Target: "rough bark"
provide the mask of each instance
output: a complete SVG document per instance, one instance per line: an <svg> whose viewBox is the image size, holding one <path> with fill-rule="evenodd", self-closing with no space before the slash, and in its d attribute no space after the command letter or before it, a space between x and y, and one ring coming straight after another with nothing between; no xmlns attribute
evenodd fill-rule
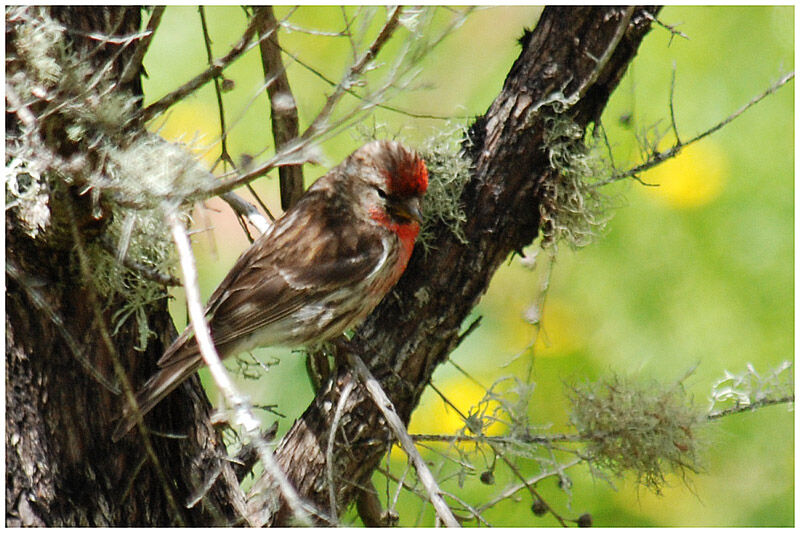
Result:
<svg viewBox="0 0 800 533"><path fill-rule="evenodd" d="M435 227L432 250L427 256L417 249L405 274L398 285L357 332L353 342L382 385L403 419L407 422L433 372L459 343L462 323L487 288L492 275L509 254L530 244L538 233L542 184L554 178L544 142L547 118L559 112L582 127L597 120L650 26L650 18L644 15L645 8L579 8L562 7L545 9L535 29L521 38L522 52L510 70L501 92L484 116L477 119L469 132L465 153L473 165L472 176L460 197L467 216L465 245L445 226ZM330 508L327 486L325 450L340 391L355 378L347 368L341 368L280 443L275 455L302 495L325 512ZM337 432L334 454L337 506L348 506L365 486L392 439L371 399L358 386L349 397L344 411L347 415ZM275 497L264 499L266 480L252 493L249 506L260 513L253 520L284 525L290 518L284 504L274 516L264 512L264 506ZM580 96L572 106L540 105L559 92ZM653 15L658 9L646 8Z"/></svg>
<svg viewBox="0 0 800 533"><path fill-rule="evenodd" d="M231 523L241 516L244 501L222 447L219 432L208 423L208 403L196 377L158 411L159 425L173 431L188 431L188 439L152 439L163 474L163 478L134 437L115 445L109 440L114 418L120 414L123 397L111 392L88 373L75 354L76 347L102 377L115 383L110 351L102 336L110 330L111 318L126 297L118 293L111 302L98 303L97 295L79 268L70 226L75 225L84 243L101 237L109 219L107 211L94 212L90 194L79 194L80 176L71 176L76 186L51 194L51 226L35 239L21 229L11 211L6 210L6 525L11 526L83 526L196 524ZM134 48L114 42L103 42L95 36L130 36L142 29L139 7L95 8L52 8L45 12L65 26L64 35L72 50L99 69L111 63L109 80L118 79ZM148 307L150 329L156 334L143 353L135 350L139 335L130 320L113 337L113 346L136 387L154 370L154 364L174 334L164 298ZM70 125L59 112L38 118L46 147L65 158L81 153L95 166L91 147L69 140L66 130ZM28 67L15 51L18 24L7 26L7 75ZM202 503L186 510L185 502L214 476L218 476ZM7 136L17 135L23 127L15 114L7 113ZM141 94L139 75L126 85L116 85L115 90ZM95 319L94 304L102 305L102 325ZM164 487L169 484L175 505L169 504ZM133 123L128 133L136 135L139 127Z"/></svg>
<svg viewBox="0 0 800 533"><path fill-rule="evenodd" d="M7 265L6 286L6 525L198 525L242 523L245 515L244 501L217 430L209 422L208 403L195 377L159 405L147 420L150 427L188 436L182 439L150 437L158 466L153 463L135 432L114 446L109 435L124 398L107 390L82 366L74 352L76 344L98 372L114 382L112 358L116 352L135 388L144 381L174 334L164 300L152 304L147 317L155 334L143 352L136 352L137 333L130 323L114 335L112 350L103 342L111 317L126 297L122 293L104 307L98 322L93 305L97 297L77 262L73 225L85 243L102 236L107 219L93 211L91 198L77 187L62 191L64 201L50 206L56 218L48 238L34 239L17 227L16 220L6 212ZM535 30L522 38L522 51L493 106L472 126L466 156L474 163L474 172L461 197L468 221L464 229L469 244L461 244L446 227L434 227L433 250L427 256L417 252L397 288L359 330L353 342L407 422L434 370L458 344L462 322L486 289L493 273L511 252L529 244L537 235L542 184L554 177L542 144L546 117L557 111L551 106L537 106L558 90L581 97L563 113L583 127L597 119L650 25L639 8L628 19L626 8L558 8L545 10ZM339 369L280 444L275 455L303 497L323 510L329 509L324 457L333 411L342 388L354 379L346 368ZM334 449L338 505L344 508L368 482L390 439L374 406L356 386L346 405ZM98 67L105 65L121 45L99 41L89 35L130 35L140 29L139 8L47 8L70 29L68 38ZM275 491L265 480L248 503L251 523L277 525L290 520ZM49 117L44 144L64 157L89 148L67 142L66 127L57 113ZM626 31L608 60L597 65L624 22ZM131 49L117 55L110 76L118 76ZM9 56L14 54L14 27L6 27ZM20 130L16 115L7 113L8 131ZM116 89L139 93L137 76L129 86ZM137 134L142 125L132 124L131 136Z"/></svg>

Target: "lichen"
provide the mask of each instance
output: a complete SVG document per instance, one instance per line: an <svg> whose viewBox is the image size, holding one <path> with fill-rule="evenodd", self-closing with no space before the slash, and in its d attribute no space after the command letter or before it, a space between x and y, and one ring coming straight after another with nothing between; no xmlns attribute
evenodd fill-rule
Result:
<svg viewBox="0 0 800 533"><path fill-rule="evenodd" d="M429 185L423 204L424 223L419 241L426 251L430 248L430 228L435 224L443 224L450 230L459 242L467 244L463 229L466 217L461 201L461 193L470 176L470 162L462 155L456 139L463 134L463 129L459 128L433 137L418 150L426 163L429 175Z"/></svg>
<svg viewBox="0 0 800 533"><path fill-rule="evenodd" d="M86 233L83 245L91 262L92 280L102 300L115 302L116 313L112 317L111 330L116 331L133 316L138 324L140 349L145 346L149 333L146 308L155 300L165 296L163 284L148 273L166 274L171 267L171 242L163 214L184 203L187 197L207 191L216 180L189 150L131 126L142 99L119 86L113 62L99 66L86 54L93 54L69 43L66 27L50 17L49 9L23 5L6 10L7 34L13 35L6 60L7 112L17 116L6 136L6 213L15 230L41 242L67 250L76 247L71 231L74 194L89 198L87 205L102 232Z"/></svg>
<svg viewBox="0 0 800 533"><path fill-rule="evenodd" d="M686 473L696 473L700 468L698 459L701 441L698 437L700 423L703 419L680 382L667 385L617 376L612 376L596 383L587 383L570 387L568 393L572 406L571 421L580 436L588 441L586 452L594 464L619 475L629 472L636 476L638 483L659 494L668 474L674 472L686 479Z"/></svg>
<svg viewBox="0 0 800 533"><path fill-rule="evenodd" d="M563 115L553 115L546 120L544 141L550 165L555 172L543 183L540 207L542 242L545 246L565 242L573 248L583 247L591 243L604 228L610 217L607 213L608 198L601 194L593 184L608 173L601 159L593 148L585 145L583 128Z"/></svg>

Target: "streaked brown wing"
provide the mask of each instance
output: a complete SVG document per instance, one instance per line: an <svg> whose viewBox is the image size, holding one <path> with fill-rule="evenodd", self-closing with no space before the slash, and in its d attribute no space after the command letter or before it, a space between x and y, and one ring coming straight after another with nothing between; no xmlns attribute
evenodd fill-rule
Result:
<svg viewBox="0 0 800 533"><path fill-rule="evenodd" d="M342 211L330 209L331 201L323 202L324 208L313 213L312 207L320 206L307 194L295 208L277 221L274 227L262 236L241 255L234 266L209 299L207 311L215 343L219 348L295 312L310 302L318 301L334 291L367 277L385 257L384 245L377 227L372 226L369 231L357 231L353 222L341 216ZM163 366L197 354L197 345L186 337L180 345L166 352L158 363Z"/></svg>

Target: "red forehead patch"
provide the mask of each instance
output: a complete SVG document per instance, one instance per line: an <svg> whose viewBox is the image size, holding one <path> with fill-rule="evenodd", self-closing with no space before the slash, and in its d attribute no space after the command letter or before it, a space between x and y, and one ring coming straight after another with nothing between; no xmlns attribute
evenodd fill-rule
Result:
<svg viewBox="0 0 800 533"><path fill-rule="evenodd" d="M402 196L420 196L424 194L428 186L428 174L426 166L423 160L419 156L412 152L403 151L395 162L395 172L389 174L389 187L393 193Z"/></svg>

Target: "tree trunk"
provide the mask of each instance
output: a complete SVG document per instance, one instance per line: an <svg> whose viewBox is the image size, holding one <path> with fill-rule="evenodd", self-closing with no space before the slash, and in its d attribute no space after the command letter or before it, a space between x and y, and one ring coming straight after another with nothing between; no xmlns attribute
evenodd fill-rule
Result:
<svg viewBox="0 0 800 533"><path fill-rule="evenodd" d="M121 384L114 376L112 357L120 358L135 387L156 369L154 364L175 334L164 297L147 307L149 327L154 334L143 353L136 350L139 336L133 320L127 320L108 345L113 315L125 302L126 294L116 294L111 301L101 302L79 266L72 225L84 244L101 237L110 218L101 201L99 213L90 193L80 194L80 175L74 175L74 186L49 193L50 225L33 239L13 210L6 210L6 525L11 526L207 525L236 522L242 517L243 499L226 457L219 433L208 423L208 403L196 377L183 388L184 394L176 394L156 413L165 426L187 431L187 439L151 439L160 468L152 463L138 439L128 439L116 445L109 439L114 420L120 413L123 397L101 383ZM110 65L108 80L117 80L134 49L114 41L104 42L95 36L126 37L141 31L140 7L79 8L50 8L26 11L40 20L55 20L65 28L56 32L70 45L64 48L97 71ZM86 156L87 166L99 166L90 146L69 140L68 129L71 124L65 110L40 117L42 101L31 105L45 149L65 159L77 154ZM7 8L7 75L33 71L32 58L17 47L20 32L31 30ZM7 111L7 142L28 128L8 106ZM202 503L186 510L186 501L216 476L221 480L212 486ZM115 85L113 90L142 94L138 75L127 86ZM60 97L90 98L94 94L81 94L84 85L76 84L71 93ZM51 92L71 90L63 86L48 86ZM135 136L140 132L134 124L127 133ZM103 307L99 323L94 306ZM49 51L58 62L58 51ZM19 100L31 101L26 93Z"/></svg>
<svg viewBox="0 0 800 533"><path fill-rule="evenodd" d="M135 389L155 370L155 363L174 335L164 297L148 305L147 318L152 335L143 351L136 351L140 335L131 319L114 333L111 320L126 302L124 292L102 302L80 257L82 246L102 238L110 218L102 202L82 186L81 170L68 175L71 185L49 193L50 225L38 235L29 231L13 210L6 209L6 525L76 526L135 525L286 524L290 517L268 480L259 480L246 506L219 432L209 422L209 406L195 376L159 405L148 419L149 426L186 434L186 438L140 437L134 434L113 445L109 435L124 402L124 383L114 369L118 359ZM597 119L651 24L643 9L609 8L546 8L535 30L523 36L523 48L494 104L471 128L465 154L475 166L461 197L468 220L464 228L468 244L463 244L444 226L434 227L433 250L426 256L418 249L393 296L387 298L358 331L353 342L407 422L433 372L459 342L461 323L486 289L492 274L508 255L530 243L537 234L543 185L556 177L544 148L545 119L559 112L582 127ZM119 78L138 39L126 39L141 30L139 7L74 8L29 8L62 23L66 53L81 53L79 64L92 64L98 71L109 64L108 79ZM325 472L325 453L333 411L343 386L355 379L346 368L340 368L278 446L276 458L303 497L324 511L329 509ZM392 440L371 400L357 386L349 397L334 449L338 507L348 506L368 479ZM32 87L30 93L7 97L7 144L33 127L42 134L42 150L66 162L80 161L95 171L103 166L89 141L71 141L70 119L64 107L41 117L41 87ZM14 8L7 8L7 77L33 69L32 58L16 46L26 20L9 18ZM545 102L559 91L576 102L561 109ZM140 94L138 78L113 90ZM142 133L142 125L135 122L125 127L130 138ZM68 96L88 99L79 86Z"/></svg>

